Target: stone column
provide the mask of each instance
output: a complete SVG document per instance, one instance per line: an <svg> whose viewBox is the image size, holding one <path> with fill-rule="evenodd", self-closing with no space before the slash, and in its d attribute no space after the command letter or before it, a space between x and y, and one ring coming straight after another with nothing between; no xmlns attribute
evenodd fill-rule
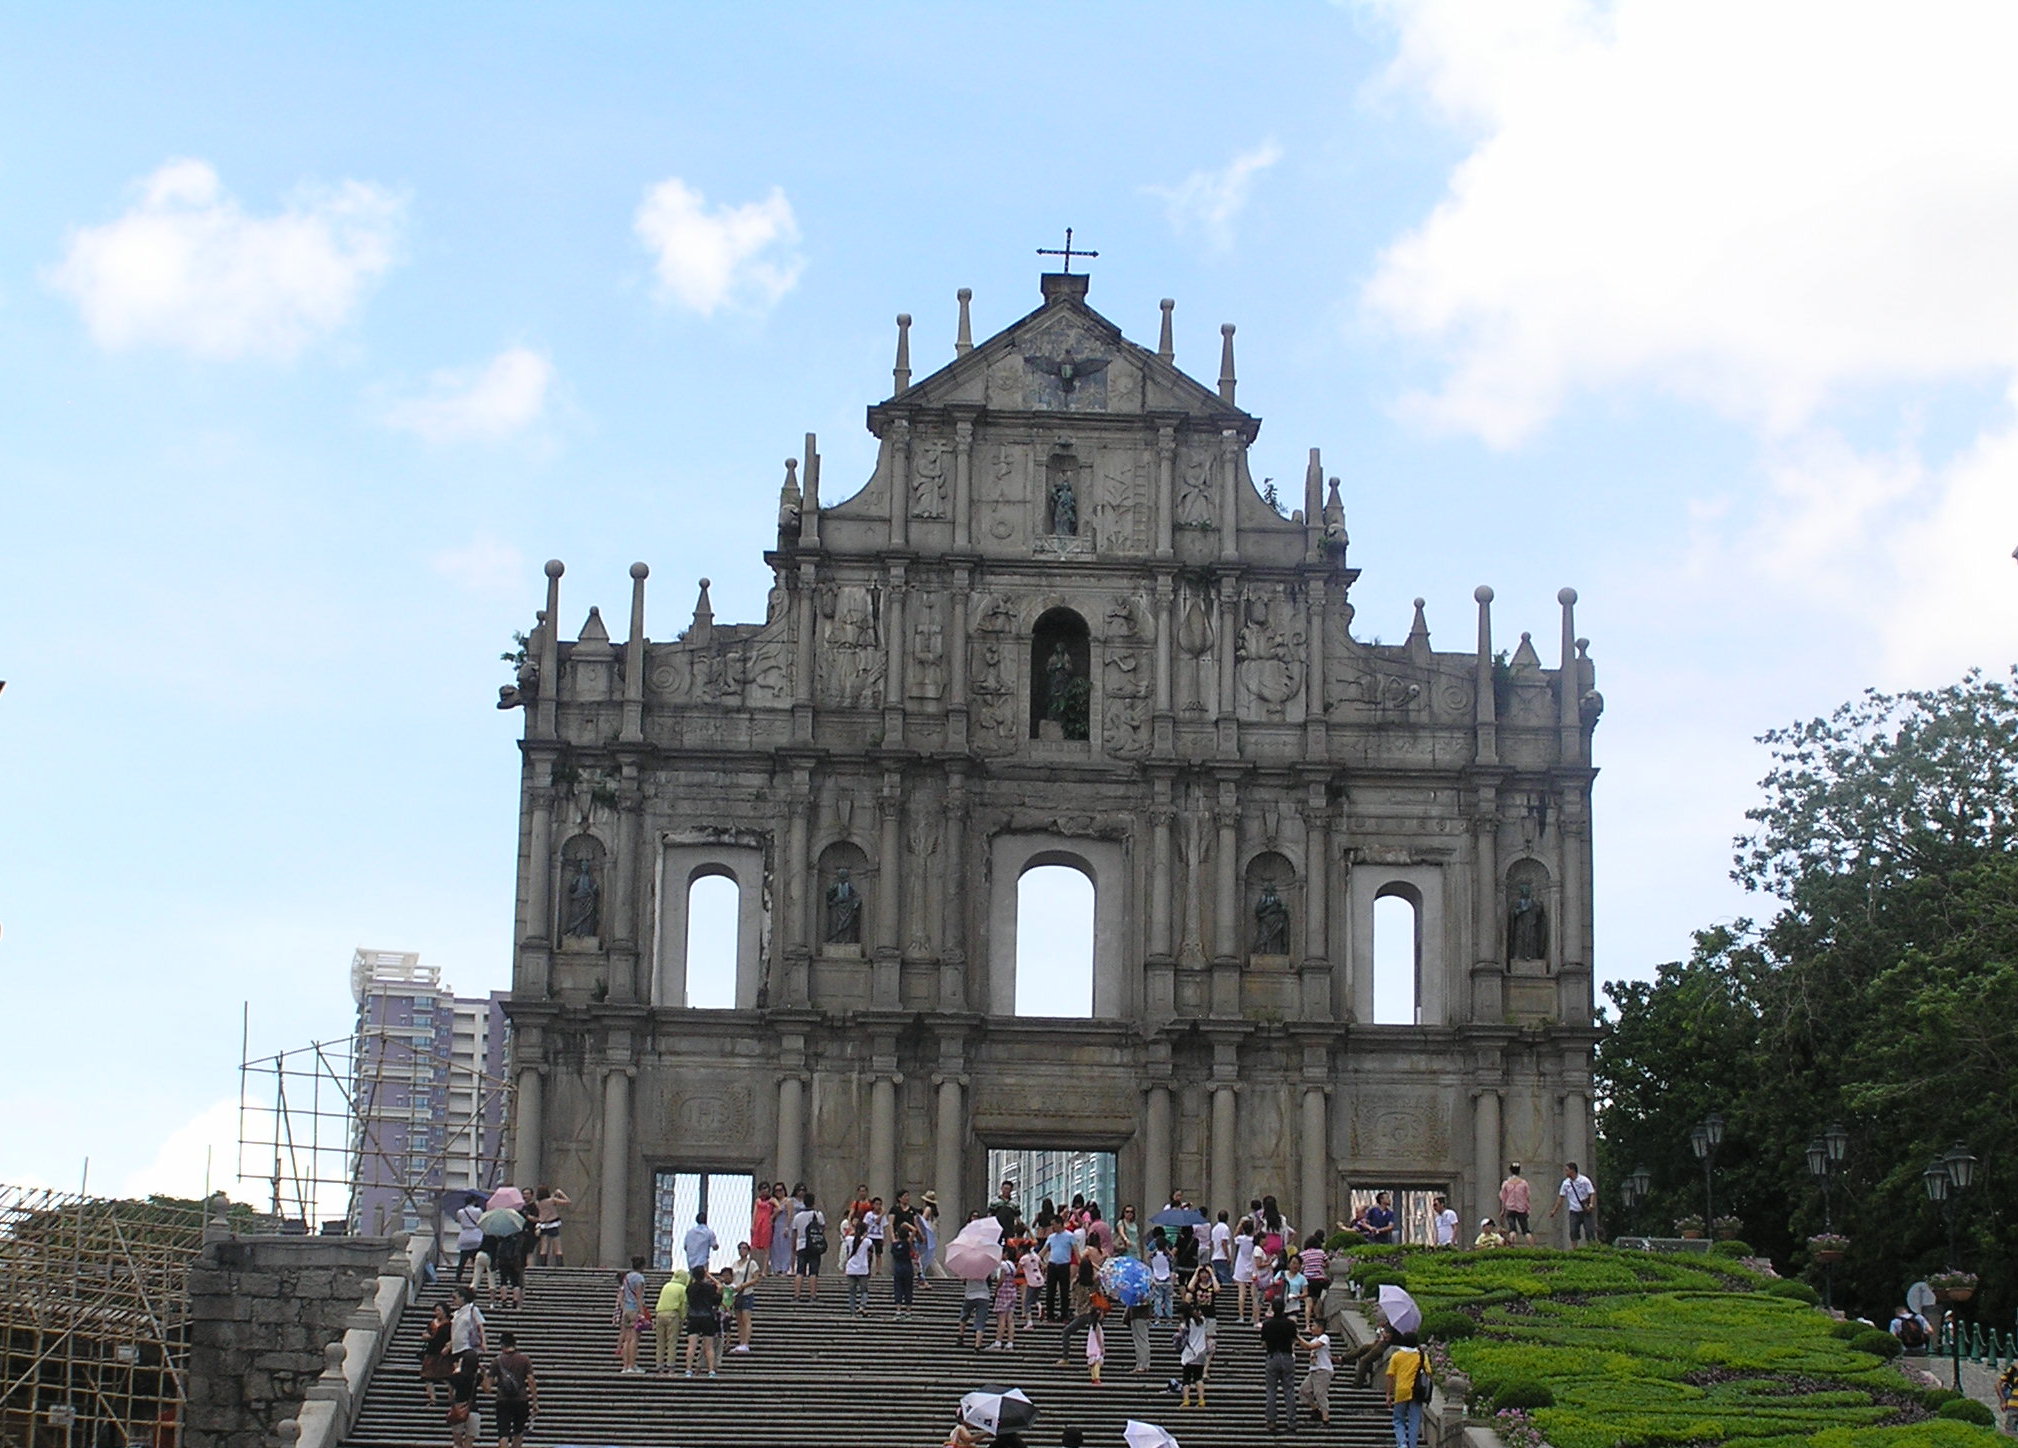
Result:
<svg viewBox="0 0 2018 1448"><path fill-rule="evenodd" d="M525 940L546 943L553 939L555 929L551 892L553 871L552 798L550 782L550 762L536 757L533 767L527 862Z"/></svg>
<svg viewBox="0 0 2018 1448"><path fill-rule="evenodd" d="M1563 1156L1566 1161L1575 1161L1585 1174L1590 1174L1595 1164L1590 1155L1588 1132L1588 1105L1585 1093L1580 1089L1571 1089L1562 1097L1562 1118Z"/></svg>
<svg viewBox="0 0 2018 1448"><path fill-rule="evenodd" d="M1174 752L1173 676L1174 662L1173 646L1177 630L1175 579L1169 572L1158 572L1154 582L1155 597L1156 640L1153 689L1152 754L1165 758Z"/></svg>
<svg viewBox="0 0 2018 1448"><path fill-rule="evenodd" d="M888 1201L894 1199L896 1115L896 1083L894 1075L879 1070L872 1079L868 1164L868 1175L872 1195L881 1195Z"/></svg>
<svg viewBox="0 0 2018 1448"><path fill-rule="evenodd" d="M875 911L875 945L871 976L872 1007L876 1009L897 1009L902 921L902 863L900 828L903 804L901 776L892 771L886 774L878 804L880 827L877 883L879 896Z"/></svg>
<svg viewBox="0 0 2018 1448"><path fill-rule="evenodd" d="M1502 1164L1500 1107L1501 1101L1499 1090L1487 1088L1474 1093L1474 1176L1476 1185L1470 1220L1475 1221L1486 1216L1497 1216L1499 1211L1497 1189Z"/></svg>
<svg viewBox="0 0 2018 1448"><path fill-rule="evenodd" d="M938 1196L942 1240L948 1238L964 1224L961 1187L966 1144L966 1127L963 1097L964 1076L949 1073L936 1076L937 1103L934 1144L934 1179L930 1187Z"/></svg>
<svg viewBox="0 0 2018 1448"><path fill-rule="evenodd" d="M955 549L964 550L971 548L971 457L974 426L971 420L961 419L955 423L954 534L953 545ZM964 638L964 633L956 633L956 638Z"/></svg>
<svg viewBox="0 0 2018 1448"><path fill-rule="evenodd" d="M1167 424L1159 427L1157 443L1157 473L1155 550L1157 558L1170 558L1173 554L1174 464L1176 449L1175 427ZM1160 704L1158 708L1167 708L1167 704Z"/></svg>
<svg viewBox="0 0 2018 1448"><path fill-rule="evenodd" d="M649 897L649 887L638 889L646 870L642 825L643 796L638 784L638 765L629 759L622 766L622 780L618 793L617 857L609 862L611 935L610 999L621 1001L650 1000L650 983L640 986L638 900Z"/></svg>
<svg viewBox="0 0 2018 1448"><path fill-rule="evenodd" d="M629 1169L632 1147L630 1127L630 1094L631 1070L627 1067L610 1067L605 1075L601 1144L600 1207L600 1256L603 1267L621 1266L628 1261L630 1246L628 1235Z"/></svg>
<svg viewBox="0 0 2018 1448"><path fill-rule="evenodd" d="M1145 1120L1143 1205L1140 1214L1145 1232L1148 1220L1167 1203L1171 1191L1172 1113L1171 1087L1165 1082L1154 1082L1148 1089Z"/></svg>
<svg viewBox="0 0 2018 1448"><path fill-rule="evenodd" d="M778 1090L776 1165L777 1176L794 1186L803 1176L804 1112L804 1080L798 1073L789 1071L780 1078Z"/></svg>
<svg viewBox="0 0 2018 1448"><path fill-rule="evenodd" d="M1221 558L1231 560L1238 556L1239 437L1236 431L1227 428L1221 432L1220 466L1221 496Z"/></svg>
<svg viewBox="0 0 2018 1448"><path fill-rule="evenodd" d="M950 885L942 891L938 1007L942 1011L962 1011L966 1010L966 951L969 893L965 883L966 832L969 808L964 767L951 767L948 772L945 817L946 880Z"/></svg>
<svg viewBox="0 0 2018 1448"><path fill-rule="evenodd" d="M968 740L969 595L971 584L971 573L967 567L956 565L952 571L951 629L947 644L949 673L947 727L947 747L957 752L966 750Z"/></svg>
<svg viewBox="0 0 2018 1448"><path fill-rule="evenodd" d="M904 741L907 661L909 653L909 640L906 627L906 570L900 562L890 566L888 585L885 590L884 623L886 662L884 685L884 745L901 746Z"/></svg>
<svg viewBox="0 0 2018 1448"><path fill-rule="evenodd" d="M1172 828L1176 813L1171 801L1171 780L1166 774L1152 777L1151 848L1146 970L1147 974L1148 1014L1152 1021L1167 1020L1175 1015L1172 898L1173 841Z"/></svg>
<svg viewBox="0 0 2018 1448"><path fill-rule="evenodd" d="M1328 1201L1328 1127L1326 1093L1323 1085L1306 1082L1301 1101L1299 1222L1305 1232L1322 1228L1329 1235L1330 1215Z"/></svg>
<svg viewBox="0 0 2018 1448"><path fill-rule="evenodd" d="M1306 578L1306 627L1309 669L1305 690L1306 712L1306 757L1321 759L1328 755L1328 668L1326 631L1327 585L1323 577L1314 572ZM1323 530L1320 518L1317 522L1318 533Z"/></svg>
<svg viewBox="0 0 2018 1448"><path fill-rule="evenodd" d="M1478 1024L1499 1025L1505 1020L1504 969L1501 962L1502 924L1497 856L1498 806L1496 789L1488 783L1479 787L1473 825L1474 863L1473 889L1474 899L1473 925L1474 937L1470 1020Z"/></svg>
<svg viewBox="0 0 2018 1448"><path fill-rule="evenodd" d="M1218 581L1218 623L1215 644L1218 654L1218 697L1216 713L1221 725L1223 738L1226 725L1235 719L1237 710L1236 680L1237 642L1239 623L1238 579L1231 574L1224 574Z"/></svg>
<svg viewBox="0 0 2018 1448"><path fill-rule="evenodd" d="M1211 966L1211 1013L1216 1016L1239 1016L1239 931L1241 923L1238 848L1239 811L1234 802L1236 785L1229 779L1219 783L1219 802L1214 813L1217 830L1212 961Z"/></svg>
<svg viewBox="0 0 2018 1448"><path fill-rule="evenodd" d="M1210 1202L1234 1202L1238 1192L1237 1165L1237 1110L1236 1087L1232 1081L1221 1080L1214 1083L1211 1096L1210 1178L1206 1200Z"/></svg>
<svg viewBox="0 0 2018 1448"><path fill-rule="evenodd" d="M1299 1003L1305 1020L1326 1020L1332 1016L1331 963L1328 936L1328 908L1330 876L1327 788L1322 779L1309 780L1301 813L1305 837L1305 941L1299 973Z"/></svg>
<svg viewBox="0 0 2018 1448"><path fill-rule="evenodd" d="M794 709L793 739L798 742L809 742L812 738L816 672L816 641L818 617L815 607L817 583L817 565L809 559L801 562L798 569L795 608L795 655L793 695Z"/></svg>
<svg viewBox="0 0 2018 1448"><path fill-rule="evenodd" d="M535 1184L541 1181L544 1071L540 1065L521 1065L516 1073L513 1133L514 1148L511 1180Z"/></svg>
<svg viewBox="0 0 2018 1448"><path fill-rule="evenodd" d="M911 450L911 425L907 418L897 418L890 425L889 440L891 492L889 506L890 545L894 550L908 547L908 526Z"/></svg>

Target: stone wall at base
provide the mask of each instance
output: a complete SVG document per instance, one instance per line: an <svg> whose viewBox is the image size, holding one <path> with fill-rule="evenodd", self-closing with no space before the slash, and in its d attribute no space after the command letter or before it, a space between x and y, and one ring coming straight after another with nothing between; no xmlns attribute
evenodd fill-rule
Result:
<svg viewBox="0 0 2018 1448"><path fill-rule="evenodd" d="M277 1424L295 1415L327 1366L326 1345L343 1340L362 1301L372 1294L396 1244L391 1238L273 1238L208 1240L190 1278L190 1360L183 1448L278 1448Z"/></svg>

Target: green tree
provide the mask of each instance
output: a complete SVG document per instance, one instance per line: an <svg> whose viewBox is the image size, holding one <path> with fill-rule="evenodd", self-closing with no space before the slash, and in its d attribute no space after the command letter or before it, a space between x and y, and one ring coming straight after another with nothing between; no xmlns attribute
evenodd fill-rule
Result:
<svg viewBox="0 0 2018 1448"><path fill-rule="evenodd" d="M1827 717L1763 735L1774 761L1737 852L1735 878L1774 903L1770 918L1699 933L1690 960L1661 967L1655 981L1606 985L1616 1020L1599 1052L1601 1163L1612 1180L1644 1160L1657 1184L1645 1218L1656 1229L1681 1210L1701 1211L1702 1177L1688 1144L1689 1127L1714 1108L1729 1122L1717 1174L1718 1208L1744 1217L1747 1239L1796 1269L1806 1266L1805 1236L1821 1228L1821 1196L1805 1165L1805 1146L1826 1122L1840 1119L1852 1132L1851 1154L1834 1192L1835 1226L1854 1240L1838 1278L1839 1296L1874 1316L1891 1308L1906 1283L1944 1264L1947 1234L1920 1181L1927 1163L1960 1140L1980 1159L1976 1184L1961 1200L1963 1265L1986 1276L1979 1309L2004 1324L2018 1298L2018 1157L2007 1140L2018 1117L2018 692L2008 680L1972 673L1948 688L1892 695L1870 692Z"/></svg>

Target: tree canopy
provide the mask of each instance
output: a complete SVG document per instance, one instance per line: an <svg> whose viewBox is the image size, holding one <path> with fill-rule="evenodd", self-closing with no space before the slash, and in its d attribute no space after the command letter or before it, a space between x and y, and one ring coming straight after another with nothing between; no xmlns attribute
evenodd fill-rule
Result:
<svg viewBox="0 0 2018 1448"><path fill-rule="evenodd" d="M1947 1233L1921 1173L1959 1141L1979 1159L1975 1183L1958 1198L1961 1267L1984 1276L1978 1314L2005 1327L2018 1300L2018 1157L2009 1144L2018 1111L2018 668L2002 680L1974 672L1944 689L1863 696L1825 717L1762 735L1774 761L1737 849L1734 878L1775 903L1769 917L1699 931L1689 959L1660 967L1655 981L1606 984L1615 1020L1598 1052L1600 1161L1612 1181L1644 1162L1655 1180L1643 1225L1663 1235L1678 1215L1703 1212L1703 1172L1690 1147L1690 1128L1714 1109L1728 1121L1716 1173L1716 1212L1743 1217L1745 1238L1783 1263L1808 1266L1807 1237L1823 1228L1823 1197L1806 1164L1806 1147L1832 1121L1848 1127L1851 1146L1833 1185L1834 1228L1853 1240L1837 1277L1838 1300L1877 1318L1897 1304L1906 1284L1946 1265Z"/></svg>

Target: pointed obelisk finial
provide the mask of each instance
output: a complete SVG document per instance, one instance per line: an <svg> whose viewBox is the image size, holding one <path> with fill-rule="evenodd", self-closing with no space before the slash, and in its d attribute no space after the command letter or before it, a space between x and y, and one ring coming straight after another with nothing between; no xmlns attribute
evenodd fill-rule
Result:
<svg viewBox="0 0 2018 1448"><path fill-rule="evenodd" d="M911 375L909 340L909 331L912 321L910 314L901 312L896 318L898 333L895 362L893 369L894 395L903 393L909 386Z"/></svg>
<svg viewBox="0 0 2018 1448"><path fill-rule="evenodd" d="M801 504L799 540L803 547L818 547L820 541L819 520L820 507L819 492L819 458L816 435L810 432L805 435L803 474L803 494Z"/></svg>
<svg viewBox="0 0 2018 1448"><path fill-rule="evenodd" d="M1563 587L1557 594L1562 613L1558 687L1559 725L1562 751L1565 758L1574 758L1579 747L1580 717L1578 702L1580 690L1575 641L1576 637L1574 610L1579 595L1573 587Z"/></svg>
<svg viewBox="0 0 2018 1448"><path fill-rule="evenodd" d="M1338 562L1343 563L1349 540L1345 524L1345 514L1340 491L1340 480L1333 476L1329 481L1328 494L1323 511L1324 538L1327 549L1336 549Z"/></svg>
<svg viewBox="0 0 2018 1448"><path fill-rule="evenodd" d="M692 622L683 641L693 644L705 644L711 641L713 615L709 592L711 581L703 576L699 581L699 591Z"/></svg>
<svg viewBox="0 0 2018 1448"><path fill-rule="evenodd" d="M1414 613L1411 629L1406 641L1406 646L1412 651L1426 654L1430 649L1430 635L1426 621L1425 608L1426 600L1420 596L1413 600Z"/></svg>
<svg viewBox="0 0 2018 1448"><path fill-rule="evenodd" d="M625 741L636 742L642 739L642 715L647 657L647 643L645 637L645 586L650 570L646 563L639 561L629 566L632 590L628 637L623 656L624 694L620 735Z"/></svg>
<svg viewBox="0 0 2018 1448"><path fill-rule="evenodd" d="M1222 353L1218 392L1220 399L1230 404L1234 404L1237 383L1234 360L1234 344L1235 324L1225 322L1220 329L1222 337Z"/></svg>
<svg viewBox="0 0 2018 1448"><path fill-rule="evenodd" d="M1167 364L1174 362L1174 344L1173 321L1174 299L1164 298L1159 303L1161 315L1157 356L1159 360Z"/></svg>
<svg viewBox="0 0 2018 1448"><path fill-rule="evenodd" d="M782 549L797 545L800 537L802 514L802 497L797 475L798 461L788 457L785 461L785 478L781 487L778 513L779 545Z"/></svg>
<svg viewBox="0 0 2018 1448"><path fill-rule="evenodd" d="M970 309L972 294L971 288L961 287L956 293L958 305L958 325L955 346L956 356L964 356L973 349Z"/></svg>
<svg viewBox="0 0 2018 1448"><path fill-rule="evenodd" d="M1320 448L1312 447L1309 451L1305 482L1303 514L1307 524L1318 536L1322 536L1322 525L1324 474L1322 469Z"/></svg>
<svg viewBox="0 0 2018 1448"><path fill-rule="evenodd" d="M1483 764L1497 764L1496 727L1496 690L1492 652L1491 606L1495 595L1491 586L1482 584L1473 590L1478 609L1477 636L1475 663L1475 759Z"/></svg>

